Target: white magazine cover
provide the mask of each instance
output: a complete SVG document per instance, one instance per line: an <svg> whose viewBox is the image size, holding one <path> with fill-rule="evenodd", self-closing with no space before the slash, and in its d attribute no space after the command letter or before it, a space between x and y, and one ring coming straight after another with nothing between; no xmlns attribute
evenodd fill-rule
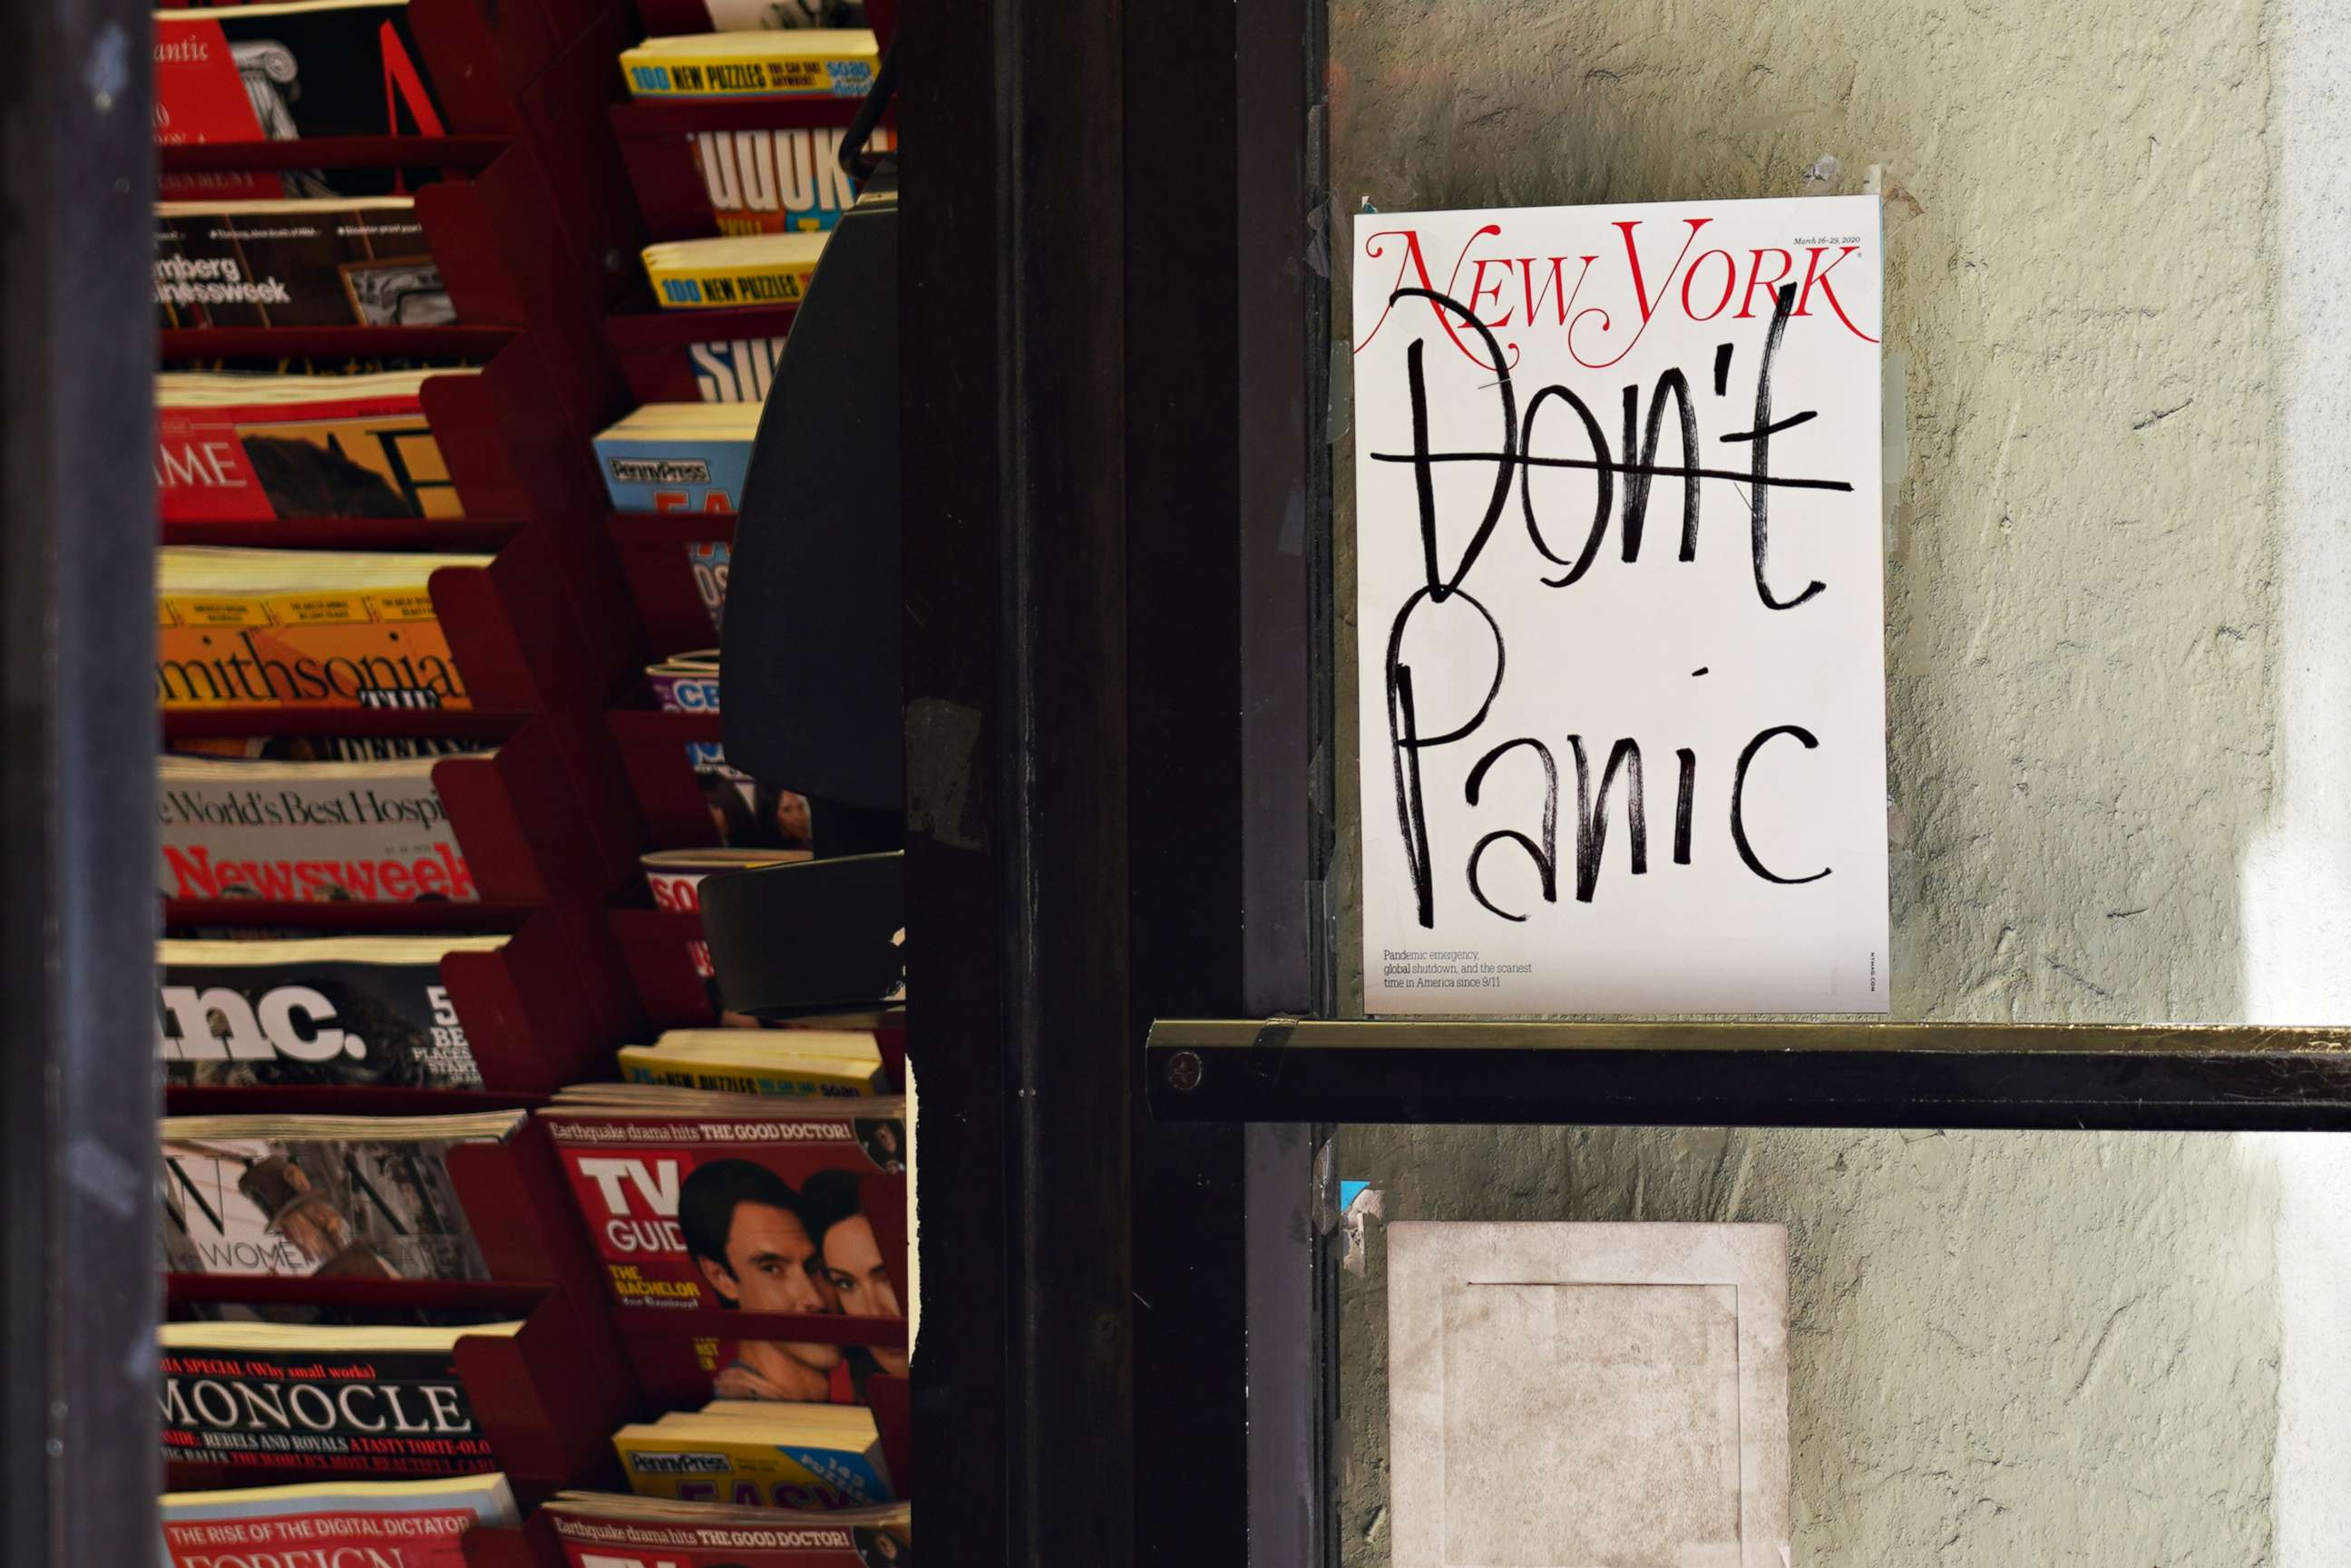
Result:
<svg viewBox="0 0 2351 1568"><path fill-rule="evenodd" d="M157 887L165 898L197 900L251 898L308 902L478 901L479 894L433 781L434 758L428 757L344 763L255 761L167 755L162 761L158 792L161 842Z"/></svg>
<svg viewBox="0 0 2351 1568"><path fill-rule="evenodd" d="M1875 196L1359 214L1353 232L1353 338L1364 1003L1369 1014L1878 1013L1888 1009L1880 347L1882 245Z"/></svg>

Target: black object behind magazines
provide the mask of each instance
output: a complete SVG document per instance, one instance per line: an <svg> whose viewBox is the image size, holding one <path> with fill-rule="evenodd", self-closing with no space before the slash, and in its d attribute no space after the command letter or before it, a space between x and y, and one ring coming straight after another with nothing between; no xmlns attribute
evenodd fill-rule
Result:
<svg viewBox="0 0 2351 1568"><path fill-rule="evenodd" d="M894 159L863 153L865 138L895 82L887 58L841 150L842 166L865 182L860 196L831 233L795 319L758 426L737 524L722 646L724 749L734 767L810 797L816 852L821 857L894 847L903 841L904 770L899 653L901 612L898 404L898 233Z"/></svg>
<svg viewBox="0 0 2351 1568"><path fill-rule="evenodd" d="M863 1010L900 999L904 982L904 855L891 852L810 861L710 875L697 888L705 935L727 1010L778 1019L811 1012Z"/></svg>

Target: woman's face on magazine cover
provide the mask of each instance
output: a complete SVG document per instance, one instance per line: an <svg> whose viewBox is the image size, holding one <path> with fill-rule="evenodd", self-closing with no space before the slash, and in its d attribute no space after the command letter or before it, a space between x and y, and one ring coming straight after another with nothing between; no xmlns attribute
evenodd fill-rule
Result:
<svg viewBox="0 0 2351 1568"><path fill-rule="evenodd" d="M825 1233L823 1247L824 1271L844 1315L896 1319L904 1315L868 1219L861 1214L850 1216L831 1227ZM885 1372L903 1375L906 1367L905 1353L876 1346L871 1352Z"/></svg>

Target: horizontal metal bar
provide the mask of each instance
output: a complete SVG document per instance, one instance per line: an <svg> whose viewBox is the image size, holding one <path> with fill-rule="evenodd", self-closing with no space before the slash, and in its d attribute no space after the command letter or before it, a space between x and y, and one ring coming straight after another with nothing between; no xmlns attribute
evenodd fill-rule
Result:
<svg viewBox="0 0 2351 1568"><path fill-rule="evenodd" d="M2192 1054L2211 1056L2351 1053L2351 1027L2171 1023L2010 1023L1814 1020L1307 1020L1276 1019L1163 1019L1154 1022L1146 1043L1153 1048L1217 1049L1238 1047L1329 1050L1789 1052L1792 1051Z"/></svg>
<svg viewBox="0 0 2351 1568"><path fill-rule="evenodd" d="M1848 1049L1834 1039L1853 1025L1304 1025L1165 1022L1154 1029L1145 1063L1153 1113L1174 1121L1415 1123L1869 1127L2153 1128L2217 1130L2351 1130L2351 1053L2309 1038L2313 1031L2165 1031L2162 1044L2124 1048L2110 1030L2075 1035L2070 1047L2036 1030L2031 1047L1995 1049L1939 1044L1905 1048L1889 1039ZM1625 1032L1653 1029L1733 1033L1748 1043L1655 1035ZM1487 1031L1432 1045L1426 1031L1454 1028ZM2252 1032L2300 1042L2253 1045Z"/></svg>

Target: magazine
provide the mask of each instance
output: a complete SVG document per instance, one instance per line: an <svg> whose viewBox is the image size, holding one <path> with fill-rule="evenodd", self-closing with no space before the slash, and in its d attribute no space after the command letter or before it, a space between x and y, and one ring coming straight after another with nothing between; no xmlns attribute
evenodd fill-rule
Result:
<svg viewBox="0 0 2351 1568"><path fill-rule="evenodd" d="M872 86L878 65L879 47L872 31L853 28L788 28L651 37L621 54L621 62L631 93L637 98L671 100L799 98L862 98Z"/></svg>
<svg viewBox="0 0 2351 1568"><path fill-rule="evenodd" d="M910 1504L897 1503L865 1509L794 1510L565 1490L542 1507L569 1568L913 1568Z"/></svg>
<svg viewBox="0 0 2351 1568"><path fill-rule="evenodd" d="M507 938L434 936L261 941L164 941L159 945L159 1043L167 1083L213 1087L334 1085L477 1090L483 1082L459 1018L441 983L440 962L446 953L496 951Z"/></svg>
<svg viewBox="0 0 2351 1568"><path fill-rule="evenodd" d="M483 1280L488 1273L446 1166L449 1150L459 1143L504 1140L525 1120L520 1111L432 1117L266 1116L165 1117L161 1125L164 1267L170 1271L235 1276Z"/></svg>
<svg viewBox="0 0 2351 1568"><path fill-rule="evenodd" d="M719 1029L668 1030L651 1045L624 1045L618 1053L619 1072L626 1083L682 1087L726 1093L764 1096L852 1098L886 1094L893 1091L875 1036L871 1030L748 1030Z"/></svg>
<svg viewBox="0 0 2351 1568"><path fill-rule="evenodd" d="M164 328L329 326L420 327L454 325L457 316L409 196L157 204L153 268L158 325Z"/></svg>
<svg viewBox="0 0 2351 1568"><path fill-rule="evenodd" d="M358 553L188 547L158 550L158 698L165 710L265 704L287 707L468 708L472 704L438 619L428 583L444 568L486 568L489 556Z"/></svg>
<svg viewBox="0 0 2351 1568"><path fill-rule="evenodd" d="M689 1502L723 1502L737 1507L820 1511L869 1507L895 1497L871 1412L864 1409L803 1404L763 1404L721 1399L698 1413L665 1415L656 1422L623 1427L613 1439L632 1491L643 1496Z"/></svg>
<svg viewBox="0 0 2351 1568"><path fill-rule="evenodd" d="M725 871L755 869L810 858L810 851L767 851L730 846L650 852L639 857L655 907L668 913L700 915L699 886L707 876ZM716 968L706 941L697 936L685 943L695 973L708 989L714 1011L724 1015L727 1010L716 985Z"/></svg>
<svg viewBox="0 0 2351 1568"><path fill-rule="evenodd" d="M464 506L422 408L422 386L428 373L469 374L474 372L407 371L371 376L325 377L168 372L158 378L156 481L163 520L245 520L337 517L463 517Z"/></svg>
<svg viewBox="0 0 2351 1568"><path fill-rule="evenodd" d="M429 1480L392 1482L329 1482L164 1494L160 1510L162 1535L160 1568L465 1568L458 1538L475 1523L507 1528L520 1523L519 1511L504 1475L490 1473Z"/></svg>
<svg viewBox="0 0 2351 1568"><path fill-rule="evenodd" d="M155 16L153 106L157 145L278 141L334 136L438 136L445 133L441 109L409 28L406 0L321 0L309 4L265 4L193 10L165 10Z"/></svg>
<svg viewBox="0 0 2351 1568"><path fill-rule="evenodd" d="M163 1458L261 1470L320 1474L436 1476L477 1473L497 1468L456 1367L455 1344L461 1335L511 1336L522 1324L508 1322L465 1328L307 1327L282 1323L179 1322L162 1325L160 1399Z"/></svg>
<svg viewBox="0 0 2351 1568"><path fill-rule="evenodd" d="M541 1115L617 1301L625 1306L900 1318L904 1312L862 1200L862 1176L908 1168L904 1102L896 1098L791 1101L641 1084L572 1085ZM891 1348L712 1338L695 1341L695 1351L718 1396L750 1400L849 1403L862 1401L864 1381L875 1372L904 1375L906 1353Z"/></svg>
<svg viewBox="0 0 2351 1568"><path fill-rule="evenodd" d="M350 763L266 762L165 754L160 762L158 892L167 898L203 900L253 898L304 902L475 902L480 896L433 782L433 757Z"/></svg>
<svg viewBox="0 0 2351 1568"><path fill-rule="evenodd" d="M827 233L785 233L677 241L646 246L642 256L658 303L664 308L720 308L756 305L798 305L817 270Z"/></svg>
<svg viewBox="0 0 2351 1568"><path fill-rule="evenodd" d="M737 509L762 411L758 404L647 403L598 434L595 452L615 511L668 514L688 512L731 516Z"/></svg>
<svg viewBox="0 0 2351 1568"><path fill-rule="evenodd" d="M856 199L857 192L839 161L846 129L837 128L695 131L687 134L719 235L740 235L831 229ZM894 145L889 128L876 125L865 143L870 152L887 152Z"/></svg>

